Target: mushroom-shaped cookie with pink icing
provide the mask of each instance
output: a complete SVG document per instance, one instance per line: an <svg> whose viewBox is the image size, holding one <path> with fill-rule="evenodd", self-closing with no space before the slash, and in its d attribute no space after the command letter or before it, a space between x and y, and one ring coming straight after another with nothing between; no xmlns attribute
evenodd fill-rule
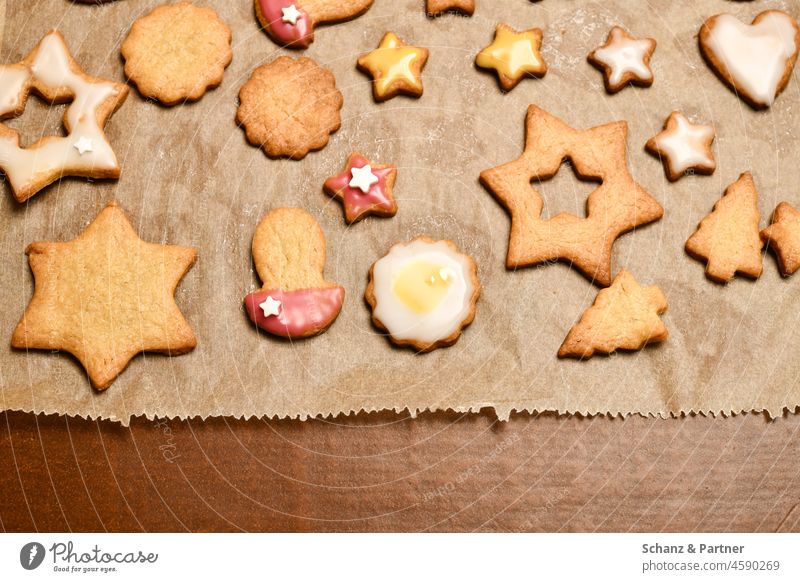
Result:
<svg viewBox="0 0 800 582"><path fill-rule="evenodd" d="M264 29L275 42L287 47L305 49L313 42L315 25L345 21L361 15L369 9L374 0L254 0L257 18Z"/></svg>
<svg viewBox="0 0 800 582"><path fill-rule="evenodd" d="M252 252L256 270L263 284L261 289L246 296L244 302L249 317L258 327L274 335L292 339L307 338L324 332L336 319L341 309L345 294L344 288L322 278L326 257L326 243L323 231L314 218L304 210L295 208L279 208L268 213L257 226L252 245Z"/></svg>

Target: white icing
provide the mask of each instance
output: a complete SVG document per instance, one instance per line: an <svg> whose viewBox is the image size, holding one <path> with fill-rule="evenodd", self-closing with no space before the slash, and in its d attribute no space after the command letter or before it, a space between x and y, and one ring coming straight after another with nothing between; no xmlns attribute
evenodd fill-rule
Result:
<svg viewBox="0 0 800 582"><path fill-rule="evenodd" d="M279 316L282 303L280 300L277 300L271 296L267 296L264 302L260 303L259 306L262 310L264 314L264 317L275 316Z"/></svg>
<svg viewBox="0 0 800 582"><path fill-rule="evenodd" d="M16 89L17 99L21 99L25 83L30 79L35 84L55 89L67 87L75 96L67 111L66 122L69 133L66 137L55 136L44 138L29 148L21 149L12 136L0 138L0 164L15 190L19 190L36 181L39 175L54 172L113 170L118 168L116 157L97 122L96 109L118 91L112 82L90 81L70 69L67 47L56 33L49 33L41 42L32 65L27 71L27 77L21 82L22 75L8 70L23 70L15 67L3 67L0 79L0 103L10 103L12 91ZM90 140L92 149L82 153L73 145L83 139ZM5 105L0 111L7 112L17 107ZM10 79L10 85L2 84L6 78Z"/></svg>
<svg viewBox="0 0 800 582"><path fill-rule="evenodd" d="M93 151L93 147L92 140L83 136L76 141L73 145L82 156L85 153Z"/></svg>
<svg viewBox="0 0 800 582"><path fill-rule="evenodd" d="M670 131L663 132L654 139L657 148L661 150L666 157L673 173L682 173L692 167L713 167L715 163L708 153L708 147L715 134L713 126L691 124L683 114L677 114L673 118L676 122L675 127Z"/></svg>
<svg viewBox="0 0 800 582"><path fill-rule="evenodd" d="M425 343L433 343L448 337L458 330L471 309L470 300L475 289L470 275L471 263L468 258L441 241L433 243L421 240L415 240L408 244L395 247L385 256L376 262L373 269L374 291L376 302L374 314L386 328L392 337L399 340L414 340ZM413 260L422 260L438 265L447 271L448 288L444 297L437 307L427 313L416 313L409 309L394 293L395 278L403 267Z"/></svg>
<svg viewBox="0 0 800 582"><path fill-rule="evenodd" d="M378 182L379 178L372 172L371 165L368 164L360 168L354 167L351 170L351 179L348 185L352 188L359 188L364 194L368 193L372 185Z"/></svg>
<svg viewBox="0 0 800 582"><path fill-rule="evenodd" d="M4 66L0 66L0 115L4 115L8 113L16 110L20 107L24 89L31 76L31 72L27 67L15 65L8 65Z"/></svg>
<svg viewBox="0 0 800 582"><path fill-rule="evenodd" d="M294 26L296 25L298 19L302 17L302 13L297 9L296 5L293 4L289 6L282 8L282 20L284 23L288 23Z"/></svg>
<svg viewBox="0 0 800 582"><path fill-rule="evenodd" d="M738 88L759 104L770 105L774 102L778 85L786 69L786 60L792 56L797 49L795 38L796 31L793 19L783 12L770 12L754 25L744 24L732 15L722 14L717 17L708 37L707 45L727 70Z"/></svg>
<svg viewBox="0 0 800 582"><path fill-rule="evenodd" d="M651 47L652 40L646 39L630 39L625 37L622 30L616 27L611 30L608 46L597 48L594 53L594 58L612 69L608 80L611 85L618 85L625 74L632 73L641 81L649 81L653 77L652 72L644 60Z"/></svg>

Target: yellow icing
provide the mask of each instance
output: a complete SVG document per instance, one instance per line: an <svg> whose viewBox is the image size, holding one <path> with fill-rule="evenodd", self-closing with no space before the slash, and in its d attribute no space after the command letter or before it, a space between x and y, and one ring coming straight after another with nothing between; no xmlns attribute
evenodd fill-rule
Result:
<svg viewBox="0 0 800 582"><path fill-rule="evenodd" d="M529 73L536 74L542 74L544 69L544 63L540 53L541 36L539 32L531 30L518 32L507 26L501 24L497 28L494 41L477 55L476 63L479 67L494 69L503 76L516 80Z"/></svg>
<svg viewBox="0 0 800 582"><path fill-rule="evenodd" d="M423 89L421 77L415 66L416 61L425 59L424 49L406 45L393 33L389 32L385 35L378 48L359 59L361 66L368 68L372 73L375 80L375 90L380 97L386 94L392 84L399 80L411 90L421 93Z"/></svg>
<svg viewBox="0 0 800 582"><path fill-rule="evenodd" d="M407 308L416 313L429 313L439 305L444 298L451 283L453 275L448 269L425 260L414 260L405 264L394 278L393 291L396 296Z"/></svg>

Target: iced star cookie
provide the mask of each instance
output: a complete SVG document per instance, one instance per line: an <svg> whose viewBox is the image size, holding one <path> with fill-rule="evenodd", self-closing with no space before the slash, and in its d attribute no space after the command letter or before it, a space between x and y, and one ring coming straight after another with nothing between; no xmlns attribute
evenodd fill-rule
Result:
<svg viewBox="0 0 800 582"><path fill-rule="evenodd" d="M76 239L66 242L33 242L26 250L35 285L34 294L11 339L12 347L24 349L62 350L73 354L85 368L92 385L99 390L106 389L126 367L132 358L142 352L159 352L174 356L186 353L196 346L196 338L173 298L177 286L196 260L197 252L194 248L150 243L141 240L120 208L112 201Z"/></svg>
<svg viewBox="0 0 800 582"><path fill-rule="evenodd" d="M390 217L395 215L397 211L397 205L394 199L392 191L397 172L396 167L392 165L378 165L372 164L362 155L358 153L352 153L348 158L345 169L340 173L327 179L324 184L324 191L329 195L341 201L343 205L346 223L352 224L370 215L375 215L381 217Z"/></svg>
<svg viewBox="0 0 800 582"><path fill-rule="evenodd" d="M795 19L785 12L778 10L767 10L757 15L749 26L730 14L720 14L707 19L701 27L698 37L700 51L706 61L718 77L742 99L755 109L768 108L787 85L797 58L800 45L800 29Z"/></svg>
<svg viewBox="0 0 800 582"><path fill-rule="evenodd" d="M365 292L365 299L372 309L372 320L376 327L387 332L394 343L424 352L452 345L457 341L463 328L472 322L481 288L477 275L477 268L472 258L460 252L451 241L435 241L427 237L419 237L408 243L394 245L387 255L375 262L370 271L368 285Z"/></svg>
<svg viewBox="0 0 800 582"><path fill-rule="evenodd" d="M785 277L791 275L800 268L800 212L786 202L780 202L774 211L770 225L761 231L760 235L761 239L776 254L781 272Z"/></svg>
<svg viewBox="0 0 800 582"><path fill-rule="evenodd" d="M244 302L249 317L255 325L273 335L293 339L307 338L324 332L337 319L344 300L345 289L322 278L326 257L326 244L324 234L316 220L304 210L295 208L279 208L268 213L257 227L252 244L253 259L259 277L263 284L261 289L246 296Z"/></svg>
<svg viewBox="0 0 800 582"><path fill-rule="evenodd" d="M590 63L603 72L605 87L608 93L615 94L630 84L642 87L650 87L653 82L653 74L649 65L651 57L656 48L656 40L651 38L635 38L622 28L615 25L610 31L605 44L592 51L587 58Z"/></svg>
<svg viewBox="0 0 800 582"><path fill-rule="evenodd" d="M696 259L707 263L706 274L709 279L721 283L728 283L737 272L755 279L762 274L762 242L759 231L760 216L757 203L758 193L751 174L745 171L736 182L728 186L723 195L714 206L712 212L703 219L695 233L687 240L685 247L688 254Z"/></svg>
<svg viewBox="0 0 800 582"><path fill-rule="evenodd" d="M422 70L428 59L428 49L405 44L395 33L390 32L385 34L378 48L360 57L357 62L358 68L373 77L373 94L375 101L380 102L393 98L399 94L403 94L414 97L420 97L424 91L421 76Z"/></svg>
<svg viewBox="0 0 800 582"><path fill-rule="evenodd" d="M426 0L426 13L430 16L436 16L449 11L456 12L469 16L473 14L475 10L475 0Z"/></svg>
<svg viewBox="0 0 800 582"><path fill-rule="evenodd" d="M198 101L209 88L216 87L222 82L224 71L232 60L231 31L213 9L197 7L187 1L175 4L159 6L146 15L136 20L121 47L121 53L125 61L124 74L133 82L144 97L153 98L165 105L173 105L187 101Z"/></svg>
<svg viewBox="0 0 800 582"><path fill-rule="evenodd" d="M341 124L340 111L343 105L343 97L337 88L333 74L309 58L303 57L296 59L286 56L282 56L269 63L256 68L239 91L240 103L235 120L244 127L248 141L253 145L261 147L269 157L287 157L301 160L310 151L322 149L328 143L330 134L338 130Z"/></svg>
<svg viewBox="0 0 800 582"><path fill-rule="evenodd" d="M711 146L715 138L715 131L713 126L709 125L693 124L681 112L673 111L667 119L662 132L651 138L646 144L646 150L661 159L664 166L665 173L669 181L676 181L689 172L706 175L712 175L716 168L716 164Z"/></svg>
<svg viewBox="0 0 800 582"><path fill-rule="evenodd" d="M256 15L262 27L277 44L292 48L306 48L314 41L314 29L316 25L341 22L355 18L365 13L372 6L373 0L254 0Z"/></svg>
<svg viewBox="0 0 800 582"><path fill-rule="evenodd" d="M558 352L558 357L590 358L596 353L610 354L618 350L639 350L648 344L667 340L668 331L659 315L667 310L667 301L661 290L655 285L642 287L627 270L621 270L612 283L610 287L600 290L592 306L584 312L580 320L569 332Z"/></svg>
<svg viewBox="0 0 800 582"><path fill-rule="evenodd" d="M0 66L0 120L16 117L24 112L29 94L33 91L51 104L71 102L64 115L63 123L67 131L65 136L45 136L26 148L20 147L20 134L15 130L0 122L0 167L7 177L16 200L22 203L46 186L64 176L76 176L101 179L116 178L120 175L120 166L103 130L106 122L127 97L128 87L123 84L91 77L85 74L70 54L63 36L57 31L52 31L19 63Z"/></svg>
<svg viewBox="0 0 800 582"><path fill-rule="evenodd" d="M547 71L547 66L540 52L543 34L541 29L535 28L520 32L504 24L498 24L493 42L478 54L475 61L478 67L495 70L501 87L506 91L511 91L525 76L536 77L543 77Z"/></svg>

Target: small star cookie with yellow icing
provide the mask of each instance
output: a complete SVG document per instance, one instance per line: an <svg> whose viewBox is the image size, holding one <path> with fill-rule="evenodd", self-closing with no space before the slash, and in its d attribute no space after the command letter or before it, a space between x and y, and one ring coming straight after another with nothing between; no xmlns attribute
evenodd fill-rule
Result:
<svg viewBox="0 0 800 582"><path fill-rule="evenodd" d="M494 40L476 56L476 65L481 68L492 69L496 71L500 85L506 91L511 91L525 76L536 77L543 77L547 71L547 66L540 52L543 34L541 29L535 28L519 32L504 24L499 24L496 29Z"/></svg>
<svg viewBox="0 0 800 582"><path fill-rule="evenodd" d="M395 33L387 32L383 38L378 48L360 57L357 62L358 68L373 77L373 93L375 101L382 102L401 94L419 98L424 91L421 76L422 70L428 60L428 49L405 44Z"/></svg>

